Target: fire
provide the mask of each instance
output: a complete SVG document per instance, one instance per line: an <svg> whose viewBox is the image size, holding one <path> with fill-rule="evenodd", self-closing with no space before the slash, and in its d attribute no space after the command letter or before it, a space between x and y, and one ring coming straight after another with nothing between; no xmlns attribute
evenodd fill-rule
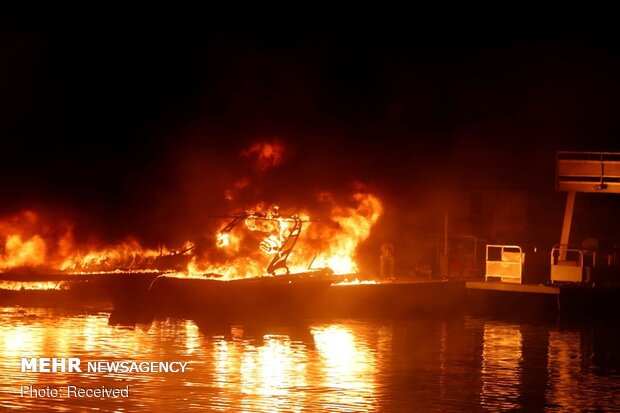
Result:
<svg viewBox="0 0 620 413"><path fill-rule="evenodd" d="M156 248L143 245L137 238L129 237L117 243L85 242L74 239L73 224L28 211L0 219L0 271L25 268L56 272L76 273L158 271L187 276L211 277L221 279L233 279L303 272L326 269L335 274L352 274L360 272L355 258L358 246L369 237L372 229L383 212L383 205L377 196L358 187L356 192L348 195L325 192L317 194L317 201L311 210L299 205L288 205L280 211L280 206L258 203L252 210L228 217L233 220L218 232L205 234L205 238L196 242L200 249L194 248L194 242L187 241L180 249L170 249L162 245ZM279 141L264 141L252 145L240 153L260 172L279 166L287 153ZM252 190L263 174L258 173L251 180L246 177L232 180L232 187L223 194L223 200L231 209L236 199L245 199L239 191Z"/></svg>
<svg viewBox="0 0 620 413"><path fill-rule="evenodd" d="M323 267L330 268L337 274L354 273L358 271L358 267L354 259L357 246L369 237L371 229L383 212L382 204L376 196L366 193L357 193L352 196L355 205L348 207L339 206L329 194L321 194L322 199L332 205L330 220L337 225L322 227L320 223L307 229L310 238L316 240L325 240L329 242L321 242L321 248L314 261L313 267L319 268ZM302 241L301 250L308 247Z"/></svg>
<svg viewBox="0 0 620 413"><path fill-rule="evenodd" d="M296 218L302 222L301 233L288 259L288 266L291 273L305 272L311 269L329 269L335 274L350 274L359 271L355 258L358 245L369 237L372 228L382 214L383 208L379 198L369 193L358 192L351 196L347 205L339 204L332 195L325 193L319 195L319 200L328 210L328 216L313 221L310 213L304 211L291 215L281 214L277 205L270 209L260 204L255 209L260 217L250 214L239 227L218 233L216 237L216 245L224 250L233 238L236 250L244 252L243 257L229 258L216 265L212 256L194 258L188 270L188 274L217 274L225 279L232 279L254 277L266 275L265 268L290 237ZM244 250L240 245L254 242L254 248Z"/></svg>
<svg viewBox="0 0 620 413"><path fill-rule="evenodd" d="M357 279L355 279L351 281L343 281L336 283L332 284L335 286L357 285L368 285L368 284L372 285L376 284L380 284L381 283L375 280L360 280L356 278Z"/></svg>
<svg viewBox="0 0 620 413"><path fill-rule="evenodd" d="M12 234L7 236L2 257L0 266L4 269L21 266L33 267L42 265L45 261L46 246L44 241L39 235L35 235L24 242L19 234Z"/></svg>
<svg viewBox="0 0 620 413"><path fill-rule="evenodd" d="M21 290L60 290L69 289L69 285L67 282L59 281L29 281L25 282L19 281L0 281L0 290L12 290L16 291Z"/></svg>
<svg viewBox="0 0 620 413"><path fill-rule="evenodd" d="M0 240L4 238L4 244L0 243L0 269L5 270L17 267L36 267L46 264L47 246L44 238L52 235L45 231L39 233L40 222L37 214L32 211L23 211L4 220L0 220Z"/></svg>
<svg viewBox="0 0 620 413"><path fill-rule="evenodd" d="M107 269L122 268L134 268L145 261L156 257L160 255L160 251L144 248L135 240L130 238L120 244L95 250L92 250L85 253L77 252L64 260L60 265L60 271L75 271L87 268Z"/></svg>
<svg viewBox="0 0 620 413"><path fill-rule="evenodd" d="M217 243L216 245L221 248L229 247L230 243L230 234L228 233L218 233L217 236Z"/></svg>
<svg viewBox="0 0 620 413"><path fill-rule="evenodd" d="M260 204L256 208L262 218L250 217L243 220L239 228L215 234L215 248L205 248L201 255L194 254L194 243L188 242L179 250L172 250L162 246L158 249L147 248L131 237L114 245L89 246L76 245L70 227L50 231L50 224L43 224L36 213L28 212L0 223L0 236L4 236L4 245L0 244L0 269L6 271L15 268L29 267L71 273L129 271L147 271L157 269L164 271L181 271L178 275L214 277L220 279L236 279L268 275L265 269L292 237L298 235L287 261L290 273L304 272L310 269L329 269L335 274L349 274L358 272L355 256L358 245L369 237L371 229L382 213L382 205L378 198L370 193L354 193L346 203L340 204L330 194L319 194L319 200L329 213L316 220L311 220L311 214L304 210L290 216L282 214L277 206L268 208Z"/></svg>
<svg viewBox="0 0 620 413"><path fill-rule="evenodd" d="M158 250L143 247L137 240L130 238L113 245L79 245L75 242L72 231L72 226L65 223L56 223L32 211L24 211L0 220L0 271L28 268L56 272L80 273L89 272L110 272L120 270L143 270L151 268L158 258L174 256L182 257L194 248L191 243L186 243L180 252L171 250L164 247Z"/></svg>
<svg viewBox="0 0 620 413"><path fill-rule="evenodd" d="M230 280L257 277L265 275L265 266L263 261L248 257L239 257L227 262L223 264L212 263L207 260L198 260L195 256L189 264L186 272L176 273L175 275L181 277L207 277L222 280Z"/></svg>

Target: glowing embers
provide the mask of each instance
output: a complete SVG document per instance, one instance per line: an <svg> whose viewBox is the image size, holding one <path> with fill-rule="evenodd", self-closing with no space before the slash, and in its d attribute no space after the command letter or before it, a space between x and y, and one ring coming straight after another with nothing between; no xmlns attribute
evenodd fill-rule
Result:
<svg viewBox="0 0 620 413"><path fill-rule="evenodd" d="M346 280L336 283L332 284L335 286L357 285L371 285L380 284L381 282L374 280L360 280L356 278L356 279L350 281Z"/></svg>

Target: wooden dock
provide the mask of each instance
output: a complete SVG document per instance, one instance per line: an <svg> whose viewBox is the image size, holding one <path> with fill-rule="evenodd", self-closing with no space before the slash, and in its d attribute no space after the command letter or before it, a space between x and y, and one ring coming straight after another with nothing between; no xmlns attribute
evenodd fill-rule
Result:
<svg viewBox="0 0 620 413"><path fill-rule="evenodd" d="M502 282L470 281L466 283L468 309L475 313L505 315L517 317L557 317L615 319L620 316L620 287L607 285L603 286L583 283L568 283L555 285L506 283Z"/></svg>
<svg viewBox="0 0 620 413"><path fill-rule="evenodd" d="M467 281L465 287L469 290L500 291L516 293L535 294L540 294L559 295L561 290L560 287L540 284L521 284L500 282L484 281Z"/></svg>
<svg viewBox="0 0 620 413"><path fill-rule="evenodd" d="M617 319L620 315L620 285L575 283L553 285L539 284L521 284L497 281L429 280L402 280L394 282L338 284L339 280L310 297L306 287L280 289L252 280L231 283L206 279L163 278L153 287L153 281L161 274L155 273L94 274L0 274L0 283L16 283L16 287L0 289L0 305L26 305L43 306L103 302L114 306L118 313L151 312L162 316L177 315L214 314L220 316L228 313L261 314L275 307L273 313L289 313L288 307L294 308L299 313L309 317L401 317L418 313L443 314L463 313L517 316L532 318L566 316ZM62 283L65 287L45 290L30 289L21 283Z"/></svg>

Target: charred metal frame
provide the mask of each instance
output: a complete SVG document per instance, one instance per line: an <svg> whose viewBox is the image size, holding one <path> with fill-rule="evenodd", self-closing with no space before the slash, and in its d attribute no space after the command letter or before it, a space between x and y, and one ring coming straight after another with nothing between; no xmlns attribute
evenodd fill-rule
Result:
<svg viewBox="0 0 620 413"><path fill-rule="evenodd" d="M303 220L296 215L286 216L280 216L276 209L274 213L270 214L266 214L253 211L248 211L237 214L233 214L226 216L233 218L229 223L220 230L220 234L225 234L230 232L240 223L246 220L256 220L284 222L292 222L292 227L282 243L277 249L274 257L266 269L269 274L274 275L276 270L285 269L287 276L290 272L287 264L287 260L291 253L301 233L303 223L313 221Z"/></svg>

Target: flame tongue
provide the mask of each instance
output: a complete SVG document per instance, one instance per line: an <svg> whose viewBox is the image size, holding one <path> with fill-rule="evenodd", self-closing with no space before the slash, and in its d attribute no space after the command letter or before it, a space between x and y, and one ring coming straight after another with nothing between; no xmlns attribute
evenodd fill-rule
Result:
<svg viewBox="0 0 620 413"><path fill-rule="evenodd" d="M358 193L352 197L356 203L354 207L342 207L334 204L332 211L331 220L339 224L325 235L325 230L317 229L316 237L328 240L324 247L315 260L315 267L329 267L337 274L344 274L357 272L358 268L354 259L357 246L369 237L372 226L376 223L383 211L382 205L378 198L370 194Z"/></svg>
<svg viewBox="0 0 620 413"><path fill-rule="evenodd" d="M6 237L6 241L4 247L4 253L2 259L2 267L7 268L23 266L40 266L45 263L46 247L44 240L39 235L35 235L29 239L23 241L20 234L12 234Z"/></svg>

